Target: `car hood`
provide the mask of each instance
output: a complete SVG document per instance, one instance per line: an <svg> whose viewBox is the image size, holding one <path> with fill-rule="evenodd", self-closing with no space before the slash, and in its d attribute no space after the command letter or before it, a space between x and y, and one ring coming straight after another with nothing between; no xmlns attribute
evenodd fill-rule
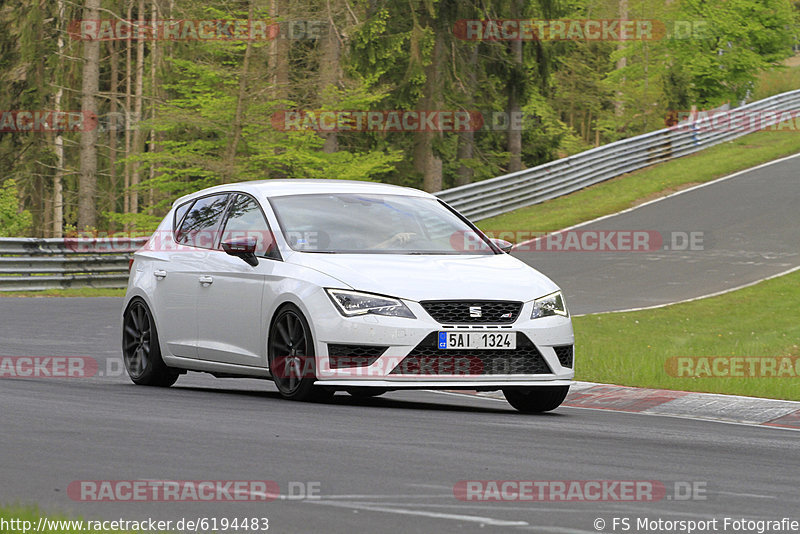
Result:
<svg viewBox="0 0 800 534"><path fill-rule="evenodd" d="M477 299L529 301L559 289L550 279L519 260L507 254L487 255L418 255L293 253L286 261L317 270L335 278L355 290L377 293L416 301L432 299Z"/></svg>

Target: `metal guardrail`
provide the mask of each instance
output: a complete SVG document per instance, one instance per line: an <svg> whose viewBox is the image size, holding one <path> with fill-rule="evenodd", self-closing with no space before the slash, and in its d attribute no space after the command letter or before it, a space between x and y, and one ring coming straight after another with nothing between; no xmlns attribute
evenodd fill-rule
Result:
<svg viewBox="0 0 800 534"><path fill-rule="evenodd" d="M561 196L644 167L690 154L782 122L786 118L777 113L745 128L720 128L708 112L699 119L592 149L572 156L514 173L442 191L436 195L473 220L480 220ZM128 280L128 263L132 253L144 244L148 237L135 238L68 238L62 239L0 238L0 291L59 289L72 287L125 288ZM800 90L795 90L746 105L724 113L787 112L800 109Z"/></svg>
<svg viewBox="0 0 800 534"><path fill-rule="evenodd" d="M128 265L133 252L142 246L148 237L135 238L75 238L53 239L21 238L0 238L0 291L14 291L56 289L83 287L106 288L125 288L128 282Z"/></svg>
<svg viewBox="0 0 800 534"><path fill-rule="evenodd" d="M704 149L774 125L785 120L777 113L771 118L766 114L755 124L734 128L721 126L708 115L716 112L701 112L698 120L683 122L675 126L619 141L535 167L498 177L441 191L435 194L471 220L481 220L549 200L654 164L694 153ZM758 112L787 112L800 109L800 89L758 101L724 112L730 116L739 115L752 118Z"/></svg>

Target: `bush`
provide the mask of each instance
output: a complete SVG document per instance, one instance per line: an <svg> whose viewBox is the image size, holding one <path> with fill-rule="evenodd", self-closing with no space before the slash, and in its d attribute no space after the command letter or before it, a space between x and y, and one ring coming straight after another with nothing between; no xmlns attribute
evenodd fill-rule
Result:
<svg viewBox="0 0 800 534"><path fill-rule="evenodd" d="M8 179L0 187L0 237L12 237L25 235L32 223L32 218L30 212L26 210L20 211L17 188L14 180Z"/></svg>

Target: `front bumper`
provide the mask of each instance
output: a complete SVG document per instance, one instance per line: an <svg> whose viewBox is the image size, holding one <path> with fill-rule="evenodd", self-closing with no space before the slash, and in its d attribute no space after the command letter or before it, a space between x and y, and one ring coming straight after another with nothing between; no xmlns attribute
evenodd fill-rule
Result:
<svg viewBox="0 0 800 534"><path fill-rule="evenodd" d="M315 332L317 361L316 370L318 385L333 387L357 386L391 388L490 388L545 385L558 386L569 385L574 377L574 359L560 359L555 349L575 346L571 318L558 316L530 320L533 302L525 302L516 321L510 324L442 324L433 319L418 302L404 301L417 319L369 315L344 318L329 305L319 308L325 311L314 316L313 325ZM437 350L429 346L431 334L443 330L454 330L468 332L514 332L519 337L517 350L508 351L502 350ZM329 357L329 345L345 345L364 348L375 347L377 354L365 359L363 350L350 359L354 366L341 366L341 346L333 358Z"/></svg>

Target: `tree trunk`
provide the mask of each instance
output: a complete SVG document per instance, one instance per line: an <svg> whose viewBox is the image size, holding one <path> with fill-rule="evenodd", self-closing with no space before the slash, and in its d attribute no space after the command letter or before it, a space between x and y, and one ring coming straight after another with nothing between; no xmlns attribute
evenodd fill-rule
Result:
<svg viewBox="0 0 800 534"><path fill-rule="evenodd" d="M522 130L515 125L519 122L515 118L521 115L521 99L522 87L519 86L525 82L521 74L524 68L523 63L522 40L516 40L510 42L512 62L512 70L518 73L510 83L507 109L508 117L507 150L510 155L508 169L510 173L522 170L523 167L521 155L522 151Z"/></svg>
<svg viewBox="0 0 800 534"><path fill-rule="evenodd" d="M457 155L458 160L472 159L474 155L474 130L459 132L459 140ZM474 89L477 85L478 46L473 46L469 59L467 67L469 69L468 80L468 89ZM465 185L472 182L474 175L474 169L461 162L456 178L456 185ZM468 95L469 104L472 109L474 102L473 94L471 91Z"/></svg>
<svg viewBox="0 0 800 534"><path fill-rule="evenodd" d="M118 188L117 165L117 136L118 122L117 118L118 108L118 93L119 71L117 45L115 41L108 41L110 64L110 79L109 126L108 138L109 150L109 202L111 211L117 211ZM109 231L112 232L114 228L109 227Z"/></svg>
<svg viewBox="0 0 800 534"><path fill-rule="evenodd" d="M274 99L281 100L287 99L289 94L289 42L287 36L283 35L283 29L284 23L281 23L282 28L277 37L270 42L269 62L270 72L270 80ZM287 17L285 0L270 0L270 16L273 22L280 17Z"/></svg>
<svg viewBox="0 0 800 534"><path fill-rule="evenodd" d="M413 155L414 169L423 175L423 190L430 192L436 192L442 190L442 160L433 152L433 142L437 132L423 130L415 133L415 139ZM434 111L439 109L441 92L440 76L443 60L443 39L440 31L436 31L434 38L434 44L431 64L426 67L425 71L426 77L424 97L420 101L422 111Z"/></svg>
<svg viewBox="0 0 800 534"><path fill-rule="evenodd" d="M143 153L145 135L141 125L143 104L144 61L145 47L144 38L137 41L137 54L135 88L133 117L136 124L133 132L132 153L136 155ZM141 162L137 161L132 162L130 205L130 209L131 213L138 213L138 204L139 200L138 187L141 180L140 173ZM137 15L137 20L145 20L145 0L139 0Z"/></svg>
<svg viewBox="0 0 800 534"><path fill-rule="evenodd" d="M616 92L617 98L614 104L615 106L615 112L618 116L622 115L624 111L623 93L621 90ZM620 20L628 19L628 0L619 0L619 16ZM627 66L627 57L620 57L616 64L616 69L621 70ZM620 42L617 47L620 50L624 48L624 43Z"/></svg>
<svg viewBox="0 0 800 534"><path fill-rule="evenodd" d="M96 227L97 222L96 213L97 153L98 128L96 123L97 113L96 95L98 91L99 81L99 63L100 41L86 40L83 46L84 63L82 77L82 91L81 106L84 117L84 125L80 137L80 169L78 199L78 229L83 230L89 227ZM99 19L100 0L85 0L83 18L93 20Z"/></svg>
<svg viewBox="0 0 800 534"><path fill-rule="evenodd" d="M155 117L157 97L158 95L158 84L156 75L160 49L158 39L153 39L151 47L151 63L150 67L151 83L151 102L150 109L152 118ZM148 193L148 203L149 213L153 214L155 192L152 184L155 177L155 166L150 164L149 171L149 175L150 185ZM158 19L158 9L156 0L152 0L151 9L151 18L152 26L155 27ZM152 155L156 150L156 134L155 129L151 129L149 151ZM252 20L252 15L249 20Z"/></svg>
<svg viewBox="0 0 800 534"><path fill-rule="evenodd" d="M234 180L236 175L235 168L236 154L241 136L243 117L247 95L249 68L252 51L252 40L247 40L243 62L239 82L236 106L234 116L230 137L230 141L226 150L224 177L225 181L229 182ZM254 20L254 0L250 0L248 17L250 21Z"/></svg>
<svg viewBox="0 0 800 534"><path fill-rule="evenodd" d="M322 42L322 54L319 72L319 92L323 106L329 106L335 104L325 97L325 92L330 86L339 87L341 75L341 37L335 25L329 1L327 5L328 27ZM323 151L327 153L332 153L338 151L338 137L337 132L330 132L324 134L325 140Z"/></svg>
<svg viewBox="0 0 800 534"><path fill-rule="evenodd" d="M64 163L64 141L62 133L58 131L55 136L54 143L54 151L56 159L56 167L53 180L53 203L52 226L52 236L60 239L63 235L63 185ZM61 103L63 96L63 82L61 75L64 69L63 64L63 58L64 42L62 30L65 17L65 7L64 0L57 0L57 26L59 30L56 43L58 52L58 71L56 75L56 83L57 87L54 100L54 111L58 114L61 110Z"/></svg>
<svg viewBox="0 0 800 534"><path fill-rule="evenodd" d="M131 153L131 97L132 75L132 49L130 41L126 41L126 71L125 116L124 155L125 159L124 170L124 213L127 214L131 213L131 193L130 189L131 181L131 164L127 159ZM127 21L132 19L132 0L127 0ZM125 231L129 230L129 224L125 224Z"/></svg>

